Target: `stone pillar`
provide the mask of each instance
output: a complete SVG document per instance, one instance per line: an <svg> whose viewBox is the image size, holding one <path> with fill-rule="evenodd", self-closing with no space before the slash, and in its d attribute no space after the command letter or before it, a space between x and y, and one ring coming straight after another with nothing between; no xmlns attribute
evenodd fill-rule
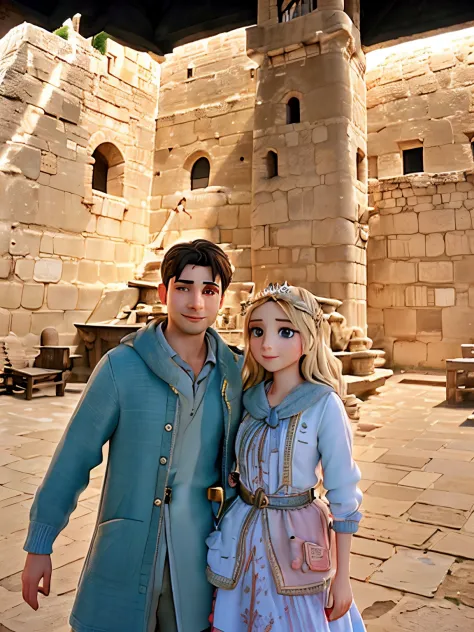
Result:
<svg viewBox="0 0 474 632"><path fill-rule="evenodd" d="M259 288L268 281L284 281L305 286L316 294L343 300L341 311L351 324L366 328L366 247L367 173L366 161L365 58L361 51L359 32L343 9L344 0L319 0L317 10L288 22L273 24L263 23L247 31L247 54L259 64L253 141L252 250L253 278Z"/></svg>

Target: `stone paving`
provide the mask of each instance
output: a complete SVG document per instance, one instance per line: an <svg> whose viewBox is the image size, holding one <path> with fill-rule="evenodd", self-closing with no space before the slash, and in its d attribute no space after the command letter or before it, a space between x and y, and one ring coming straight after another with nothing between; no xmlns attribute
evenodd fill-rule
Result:
<svg viewBox="0 0 474 632"><path fill-rule="evenodd" d="M382 390L365 401L355 440L355 456L362 470L365 518L353 542L352 575L355 599L364 617L369 632L438 632L474 630L474 432L473 405L450 409L444 405L444 389L435 378L421 384L408 383L415 377L407 374L393 377ZM32 498L82 390L81 385L70 385L64 398L49 396L47 391L28 402L18 397L0 397L0 632L69 632L67 621L77 581L93 530L104 466L93 471L89 487L82 495L69 524L57 540L53 557L52 595L41 599L40 610L36 613L21 601L21 572L25 555L22 549ZM428 380L427 376L414 376L419 380Z"/></svg>

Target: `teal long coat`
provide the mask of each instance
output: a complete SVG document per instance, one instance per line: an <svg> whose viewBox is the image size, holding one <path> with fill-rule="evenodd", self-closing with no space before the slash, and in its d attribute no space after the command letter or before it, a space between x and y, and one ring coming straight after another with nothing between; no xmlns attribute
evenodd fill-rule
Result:
<svg viewBox="0 0 474 632"><path fill-rule="evenodd" d="M36 553L50 553L55 539L67 523L81 493L88 484L90 470L102 462L102 446L109 441L109 456L96 527L80 581L70 621L75 632L147 632L156 614L152 609L156 562L164 542L164 497L172 458L181 368L162 352L153 323L126 339L102 359L90 380L52 460L50 467L35 497L25 550ZM190 473L192 490L188 491L198 523L206 523L196 514L210 511L206 495L208 484L220 483L224 487L227 499L235 494L226 481L233 465L235 437L240 420L242 387L239 358L231 351L214 330L208 332L217 339L217 379L213 379L204 399L203 430L207 415L220 418L224 428L223 446L202 441L198 458L188 459L195 464L196 476ZM197 632L194 613L210 608L201 596L211 594L205 578L206 552L203 533L202 546L194 556L187 555L181 559L179 546L173 546L172 566L185 571L186 582L178 583L176 599L179 632ZM176 519L173 525L173 541L179 543L189 529L188 521ZM221 481L205 481L206 463L211 463L215 472L216 458L220 461ZM186 463L186 455L181 455L180 463Z"/></svg>

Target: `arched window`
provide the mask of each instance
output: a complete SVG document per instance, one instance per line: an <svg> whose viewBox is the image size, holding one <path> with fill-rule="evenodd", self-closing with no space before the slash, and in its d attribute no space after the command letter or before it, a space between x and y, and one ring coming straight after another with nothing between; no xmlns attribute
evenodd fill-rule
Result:
<svg viewBox="0 0 474 632"><path fill-rule="evenodd" d="M278 156L276 152L269 150L266 157L267 168L267 172L268 178L272 178L278 176Z"/></svg>
<svg viewBox="0 0 474 632"><path fill-rule="evenodd" d="M210 169L210 164L207 158L201 156L194 164L191 171L191 190L209 187Z"/></svg>
<svg viewBox="0 0 474 632"><path fill-rule="evenodd" d="M103 143L95 149L92 155L95 161L93 168L93 176L92 185L93 189L107 194L122 197L123 195L125 163L124 159L119 149L111 143Z"/></svg>
<svg viewBox="0 0 474 632"><path fill-rule="evenodd" d="M287 103L287 124L300 123L300 103L299 99L295 97L291 97Z"/></svg>

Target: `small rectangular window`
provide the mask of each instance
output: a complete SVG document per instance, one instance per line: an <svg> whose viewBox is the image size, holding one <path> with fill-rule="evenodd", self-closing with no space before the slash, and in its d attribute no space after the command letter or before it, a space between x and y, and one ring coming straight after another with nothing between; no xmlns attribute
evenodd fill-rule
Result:
<svg viewBox="0 0 474 632"><path fill-rule="evenodd" d="M473 157L474 160L474 141L471 141L471 149Z"/></svg>
<svg viewBox="0 0 474 632"><path fill-rule="evenodd" d="M423 147L417 147L417 148L402 150L403 158L403 172L406 176L406 174L415 173L419 173L424 171L423 158Z"/></svg>
<svg viewBox="0 0 474 632"><path fill-rule="evenodd" d="M193 77L193 67L188 67L187 70L187 77L188 79Z"/></svg>

